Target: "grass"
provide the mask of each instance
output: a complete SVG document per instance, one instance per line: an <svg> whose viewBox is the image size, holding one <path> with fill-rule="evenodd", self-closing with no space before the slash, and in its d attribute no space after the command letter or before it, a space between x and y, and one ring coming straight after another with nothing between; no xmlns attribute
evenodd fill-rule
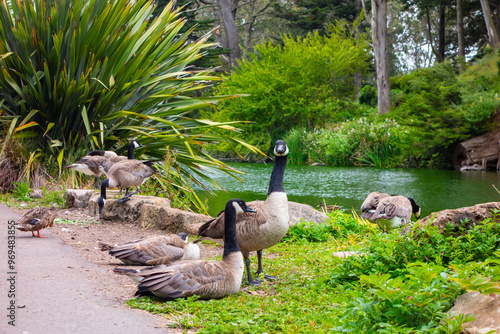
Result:
<svg viewBox="0 0 500 334"><path fill-rule="evenodd" d="M365 333L459 333L464 323L472 320L471 316L448 317L446 313L457 296L467 289L499 293L500 266L499 235L496 223L485 221L483 228L473 227L462 237L443 236L439 238L437 229L412 230L407 236L400 236L398 231L388 234L381 234L374 225L365 223L355 216L345 213L333 212L327 225L319 227L304 223L292 227L283 242L265 251L264 269L267 273L278 277L278 281L271 281L259 287L249 287L244 277L242 289L238 294L215 300L199 300L195 297L167 302L153 298L135 298L127 302L131 307L165 315L170 319L170 326L186 330L196 330L202 333ZM355 250L369 254L343 259L335 258L332 253L344 250ZM415 259L410 259L403 251L412 253L419 253ZM490 269L484 271L484 263L488 264ZM439 255L434 252L434 248L439 248ZM252 258L254 271L256 259ZM448 256L439 256L443 252Z"/></svg>

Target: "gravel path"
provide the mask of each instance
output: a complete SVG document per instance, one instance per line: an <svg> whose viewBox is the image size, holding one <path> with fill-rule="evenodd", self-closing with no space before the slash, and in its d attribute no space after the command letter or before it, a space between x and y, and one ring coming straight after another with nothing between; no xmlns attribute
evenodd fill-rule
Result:
<svg viewBox="0 0 500 334"><path fill-rule="evenodd" d="M16 231L14 269L8 267L9 247L8 243L9 221L16 221L19 215L0 203L0 267L2 271L0 290L0 316L0 333L57 334L62 333L118 333L122 334L131 333L175 333L165 326L165 318L142 311L125 308L122 300L113 295L108 284L104 284L99 278L109 274L108 270L88 260L48 229L42 230L41 235L49 237L44 239L32 237L30 233ZM9 325L11 311L15 326ZM9 311L12 302L15 307ZM15 293L15 297L8 296Z"/></svg>

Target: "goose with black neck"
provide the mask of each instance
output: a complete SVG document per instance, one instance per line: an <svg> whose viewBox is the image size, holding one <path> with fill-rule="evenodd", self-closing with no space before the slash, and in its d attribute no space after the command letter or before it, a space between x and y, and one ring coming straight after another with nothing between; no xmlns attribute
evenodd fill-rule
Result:
<svg viewBox="0 0 500 334"><path fill-rule="evenodd" d="M258 212L255 215L243 214L238 217L236 226L239 246L243 255L249 283L253 285L260 285L261 282L258 276L263 273L262 264L262 250L279 243L288 230L289 224L288 201L283 185L284 174L289 151L285 141L279 139L276 143L274 151L275 155L275 163L269 183L268 194L265 201L256 201L250 202L247 204ZM200 227L198 231L198 235L208 238L215 239L220 239L224 237L224 212L221 212L216 218L207 222ZM254 280L251 275L249 254L256 250L258 260L257 279ZM276 279L273 276L263 275L267 279Z"/></svg>

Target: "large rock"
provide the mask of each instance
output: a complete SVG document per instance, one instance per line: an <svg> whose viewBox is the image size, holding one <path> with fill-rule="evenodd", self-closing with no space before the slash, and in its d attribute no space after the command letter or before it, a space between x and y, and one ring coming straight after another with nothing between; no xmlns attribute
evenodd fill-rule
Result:
<svg viewBox="0 0 500 334"><path fill-rule="evenodd" d="M130 200L124 203L117 203L118 199L114 198L118 191L108 191L106 203L99 218L106 220L121 220L134 223L137 223L141 215L142 208L144 204L147 204L159 207L170 207L170 202L168 199L151 196L147 196L133 195ZM100 196L100 193L96 193L89 199L89 205L88 214L92 216L99 215L99 209L97 201Z"/></svg>
<svg viewBox="0 0 500 334"><path fill-rule="evenodd" d="M175 233L186 232L192 234L197 234L197 228L203 223L213 218L212 217L187 211L172 208L164 206L160 206L148 204L144 204L142 207L142 211L139 220L139 226L146 228L152 228L166 230L171 233ZM197 226L194 228L190 228L193 226Z"/></svg>
<svg viewBox="0 0 500 334"><path fill-rule="evenodd" d="M455 209L451 209L435 212L423 218L419 222L419 226L422 226L430 224L438 227L442 232L448 223L452 223L456 227L463 227L469 229L473 224L477 224L489 218L493 218L492 210L500 210L500 202L491 202L487 203L479 204L473 206Z"/></svg>
<svg viewBox="0 0 500 334"><path fill-rule="evenodd" d="M95 192L94 190L89 190L71 189L67 189L65 193L65 196L66 204L70 207L80 208L84 208L88 207L89 200L91 197Z"/></svg>
<svg viewBox="0 0 500 334"><path fill-rule="evenodd" d="M500 333L500 296L492 297L483 295L476 291L468 292L456 299L453 308L448 312L452 315L462 314L472 314L476 320L463 325L463 333L468 334L479 333L484 334L490 331L496 331L496 333Z"/></svg>
<svg viewBox="0 0 500 334"><path fill-rule="evenodd" d="M329 217L324 213L314 209L311 205L304 204L288 201L289 211L289 227L294 225L302 220L311 222L316 223L324 223Z"/></svg>

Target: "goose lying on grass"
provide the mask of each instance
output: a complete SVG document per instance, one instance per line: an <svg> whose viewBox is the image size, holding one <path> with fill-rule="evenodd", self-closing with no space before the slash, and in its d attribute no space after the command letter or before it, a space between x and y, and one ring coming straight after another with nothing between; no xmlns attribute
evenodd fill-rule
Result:
<svg viewBox="0 0 500 334"><path fill-rule="evenodd" d="M175 261L192 260L198 260L200 255L200 250L198 245L187 241L187 233L180 233L179 235L171 234L150 237L120 244L112 244L101 242L97 243L102 251L109 251L110 255L115 257L126 264L133 265L151 265L170 264Z"/></svg>
<svg viewBox="0 0 500 334"><path fill-rule="evenodd" d="M136 296L153 295L160 298L169 300L196 295L203 299L219 298L239 292L243 273L243 259L238 244L236 233L236 216L245 212L256 212L240 199L232 199L225 205L225 227L224 236L225 240L222 261L209 261L205 260L177 262L169 266L162 265L136 270L131 269L115 268L114 273L126 275L139 283Z"/></svg>
<svg viewBox="0 0 500 334"><path fill-rule="evenodd" d="M288 148L284 140L277 140L274 152L276 157L274 167L270 179L267 199L264 201L254 201L247 204L259 212L254 215L248 214L244 214L238 217L237 222L237 231L239 246L244 257L248 280L251 285L261 285L260 279L253 280L251 275L249 253L257 250L258 264L257 276L263 272L262 267L262 250L279 243L288 230L289 224L288 202L286 193L283 186L284 173L287 161ZM224 226L225 212L221 212L216 218L207 222L200 227L197 234L207 238L218 239L224 238ZM275 279L275 277L264 275L265 279Z"/></svg>

